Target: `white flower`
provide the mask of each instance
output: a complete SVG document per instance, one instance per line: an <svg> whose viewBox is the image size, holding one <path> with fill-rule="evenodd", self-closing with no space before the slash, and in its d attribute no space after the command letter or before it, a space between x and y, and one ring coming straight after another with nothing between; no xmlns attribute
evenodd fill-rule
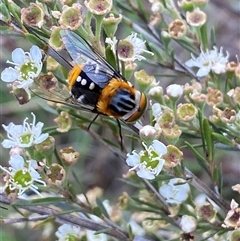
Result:
<svg viewBox="0 0 240 241"><path fill-rule="evenodd" d="M90 241L105 241L109 240L107 239L107 235L103 233L96 234L96 232L91 230L87 230L86 232L87 240Z"/></svg>
<svg viewBox="0 0 240 241"><path fill-rule="evenodd" d="M199 57L196 58L192 53L191 55L192 59L188 60L185 64L189 67L198 67L199 69L196 75L199 77L202 77L208 75L210 71L212 71L217 74L225 73L226 71L226 64L228 61L229 54L230 53L226 52L227 54L225 58L223 55L223 51L221 46L220 51L218 54L218 49L217 47L213 47L214 50L209 51L208 49L205 53L201 48L201 52L199 56Z"/></svg>
<svg viewBox="0 0 240 241"><path fill-rule="evenodd" d="M149 51L145 50L145 41L144 41L137 37L137 33L133 33L124 39L118 41L115 36L113 39L108 38L107 37L105 42L111 45L111 48L114 53L115 53L117 49L117 52L119 60L126 62L131 61L135 61L136 59L140 61L146 59L145 57L141 55L144 52L153 55L153 53Z"/></svg>
<svg viewBox="0 0 240 241"><path fill-rule="evenodd" d="M79 240L80 234L81 236L80 228L78 227L67 224L64 224L60 226L55 234L58 239L58 241L64 241Z"/></svg>
<svg viewBox="0 0 240 241"><path fill-rule="evenodd" d="M38 187L33 182L37 182L46 186L46 183L41 180L40 181L41 177L38 172L34 169L34 166L36 162L35 160L31 160L27 161L28 166L26 168L25 163L23 157L18 155L15 155L10 157L10 161L9 162L10 166L8 169L4 167L0 166L1 169L6 172L9 176L8 185L7 185L10 190L18 190L18 195L21 196L25 191L29 189L33 191L37 194L41 196L41 194L37 191Z"/></svg>
<svg viewBox="0 0 240 241"><path fill-rule="evenodd" d="M180 98L182 96L183 92L183 87L180 85L176 84L172 84L170 85L166 88L166 92L168 96L176 98Z"/></svg>
<svg viewBox="0 0 240 241"><path fill-rule="evenodd" d="M31 113L33 117L33 121L31 124L27 123L27 118L23 121L23 125L15 125L15 124L11 122L8 126L2 125L6 132L9 139L5 139L2 143L3 147L5 148L9 148L16 147L16 146L24 148L29 147L35 144L39 144L47 139L49 134L47 133L42 134L42 128L44 124L41 122L36 123L36 119L35 114Z"/></svg>
<svg viewBox="0 0 240 241"><path fill-rule="evenodd" d="M180 178L174 178L170 180L168 184L165 184L160 187L159 191L161 195L165 198L168 203L176 204L180 204L185 201L188 197L190 190L189 184L185 183L185 180ZM181 184L182 183L184 184Z"/></svg>
<svg viewBox="0 0 240 241"><path fill-rule="evenodd" d="M1 78L4 82L13 83L14 81L14 87L17 88L23 88L27 90L29 86L33 83L33 79L39 75L42 69L42 61L41 63L42 55L40 49L36 46L35 45L31 47L30 52L25 52L20 48L16 48L12 53L12 61L7 60L7 63L14 65L14 69L13 67L9 67L3 70L1 74Z"/></svg>
<svg viewBox="0 0 240 241"><path fill-rule="evenodd" d="M191 216L185 215L183 215L181 220L180 225L181 228L184 233L188 233L193 232L196 228L197 223L195 218Z"/></svg>
<svg viewBox="0 0 240 241"><path fill-rule="evenodd" d="M134 150L131 155L128 152L126 161L128 165L132 167L129 171L136 170L136 173L139 177L151 180L155 178L161 171L166 160L162 159L162 155L166 154L167 153L167 149L165 145L159 141L158 140L154 140L150 146L148 147L143 143L142 143L145 149L146 150L142 150L138 153Z"/></svg>

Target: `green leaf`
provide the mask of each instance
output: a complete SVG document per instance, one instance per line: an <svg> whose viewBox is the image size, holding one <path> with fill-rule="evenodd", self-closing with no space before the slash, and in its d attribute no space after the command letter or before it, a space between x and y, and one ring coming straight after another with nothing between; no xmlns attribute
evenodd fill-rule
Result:
<svg viewBox="0 0 240 241"><path fill-rule="evenodd" d="M214 145L212 137L212 129L210 125L208 120L206 119L204 119L203 122L203 132L204 138L206 142L207 150L207 159L211 161L213 161L214 156L214 152L213 151Z"/></svg>
<svg viewBox="0 0 240 241"><path fill-rule="evenodd" d="M6 22L9 22L11 20L11 16L9 11L5 4L4 5L1 1L0 4L0 13L6 18Z"/></svg>
<svg viewBox="0 0 240 241"><path fill-rule="evenodd" d="M228 146L233 147L234 147L234 143L230 139L223 135L215 132L213 132L212 135L213 139Z"/></svg>
<svg viewBox="0 0 240 241"><path fill-rule="evenodd" d="M36 45L40 48L44 50L47 50L48 47L47 46L41 39L36 36L32 34L26 33L25 35L26 39L28 39L32 44Z"/></svg>
<svg viewBox="0 0 240 241"><path fill-rule="evenodd" d="M48 198L43 198L31 200L29 203L29 205L46 205L58 203L64 201L64 202L68 199L61 197L46 197Z"/></svg>
<svg viewBox="0 0 240 241"><path fill-rule="evenodd" d="M204 50L208 49L208 40L207 29L207 25L206 22L203 26L202 25L200 29L201 35L201 39L202 45L204 49Z"/></svg>
<svg viewBox="0 0 240 241"><path fill-rule="evenodd" d="M93 214L100 218L102 217L102 213L100 207L96 206L95 206L92 211L93 211Z"/></svg>
<svg viewBox="0 0 240 241"><path fill-rule="evenodd" d="M211 29L210 36L211 46L210 46L212 50L213 46L216 46L216 36L215 29L214 25Z"/></svg>
<svg viewBox="0 0 240 241"><path fill-rule="evenodd" d="M115 56L113 52L114 51L112 51L110 46L107 46L105 50L106 59L111 66L116 69L117 69L117 65Z"/></svg>
<svg viewBox="0 0 240 241"><path fill-rule="evenodd" d="M103 204L101 200L97 198L96 201L97 204L102 214L104 214L104 217L105 215L108 219L109 217L109 215Z"/></svg>
<svg viewBox="0 0 240 241"><path fill-rule="evenodd" d="M210 174L208 167L207 163L208 164L204 157L192 146L194 145L192 145L188 142L185 141L185 143L192 151L195 154L196 158L196 159L199 165L207 172L209 176L211 176L211 172Z"/></svg>

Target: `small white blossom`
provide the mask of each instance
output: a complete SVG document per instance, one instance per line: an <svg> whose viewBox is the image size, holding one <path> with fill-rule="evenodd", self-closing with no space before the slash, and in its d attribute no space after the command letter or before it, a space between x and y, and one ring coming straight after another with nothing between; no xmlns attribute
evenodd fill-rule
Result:
<svg viewBox="0 0 240 241"><path fill-rule="evenodd" d="M32 113L31 113L33 117L33 122L29 124L30 123L27 123L28 118L27 118L23 121L23 125L15 125L15 124L11 122L8 126L2 125L6 132L9 139L5 139L2 143L3 147L6 148L12 148L17 146L20 147L24 148L29 147L35 144L39 144L47 139L49 134L47 133L42 134L42 128L44 124L41 122L36 123L36 116Z"/></svg>
<svg viewBox="0 0 240 241"><path fill-rule="evenodd" d="M9 67L4 69L1 74L1 78L4 82L11 83L12 83L15 88L23 88L27 90L29 86L33 83L33 79L39 75L42 69L42 54L40 50L37 46L36 47L35 45L31 47L30 52L25 52L20 48L16 48L12 53L12 61L7 60L7 63L14 65L14 69L13 67Z"/></svg>
<svg viewBox="0 0 240 241"><path fill-rule="evenodd" d="M9 163L11 167L7 168L0 166L0 170L1 169L6 172L9 176L8 183L7 187L11 190L18 190L18 195L21 196L25 191L30 189L31 190L37 194L41 196L41 194L37 191L38 187L33 182L37 182L45 186L47 185L44 181L40 180L42 178L41 177L38 172L34 169L36 162L35 160L30 160L26 162L28 165L27 167L25 166L25 162L22 156L16 155L12 156L11 156Z"/></svg>
<svg viewBox="0 0 240 241"><path fill-rule="evenodd" d="M192 59L188 60L185 64L189 67L198 67L199 69L196 75L199 77L202 77L208 75L210 71L212 71L217 74L225 73L226 71L226 64L228 61L229 54L227 51L226 54L227 54L224 58L223 54L223 50L221 46L219 54L218 52L218 48L213 46L213 50L207 50L205 53L201 48L201 52L199 56L199 57L196 58L192 53L191 55Z"/></svg>
<svg viewBox="0 0 240 241"><path fill-rule="evenodd" d="M55 234L58 239L58 241L63 241L78 240L81 235L81 231L79 227L73 226L68 224L64 224L60 226Z"/></svg>
<svg viewBox="0 0 240 241"><path fill-rule="evenodd" d="M180 225L181 228L184 233L190 233L192 232L196 229L197 223L196 219L194 217L186 215L183 215L181 220Z"/></svg>
<svg viewBox="0 0 240 241"><path fill-rule="evenodd" d="M115 36L113 39L107 38L106 38L105 42L111 45L111 48L114 53L116 52L116 48L119 60L126 62L132 61L132 62L136 60L136 59L140 61L146 59L145 57L141 55L144 52L153 55L153 53L149 51L145 50L145 41L144 41L137 37L137 33L132 33L132 34L125 38L126 39L120 40L118 41Z"/></svg>
<svg viewBox="0 0 240 241"><path fill-rule="evenodd" d="M185 180L180 178L174 178L170 180L168 184L165 184L160 187L159 191L161 195L165 198L168 203L175 204L180 204L185 201L188 197L190 190L189 184L185 183ZM184 184L181 184L182 183Z"/></svg>
<svg viewBox="0 0 240 241"><path fill-rule="evenodd" d="M172 84L170 85L166 88L166 92L169 97L180 98L182 96L183 92L183 86L176 84Z"/></svg>
<svg viewBox="0 0 240 241"><path fill-rule="evenodd" d="M138 153L134 150L131 155L128 152L126 161L128 165L132 167L129 171L135 170L137 175L142 178L148 179L151 180L155 178L161 171L166 160L162 159L162 155L166 154L167 153L167 149L165 145L161 142L157 140L154 140L150 146L148 147L143 143L142 143L145 149L146 150L142 150Z"/></svg>

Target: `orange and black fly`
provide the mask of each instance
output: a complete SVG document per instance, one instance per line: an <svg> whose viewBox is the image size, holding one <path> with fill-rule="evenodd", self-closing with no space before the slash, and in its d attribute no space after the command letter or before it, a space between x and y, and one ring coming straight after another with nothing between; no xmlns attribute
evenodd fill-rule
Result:
<svg viewBox="0 0 240 241"><path fill-rule="evenodd" d="M125 78L104 59L94 48L81 37L75 33L69 30L61 30L61 34L62 40L67 50L75 64L69 73L68 78L68 85L73 102L78 108L78 104L83 105L91 111L97 113L121 119L127 122L133 122L140 118L146 107L147 102L146 95L135 89L131 83L125 80ZM54 57L58 62L58 55Z"/></svg>
<svg viewBox="0 0 240 241"><path fill-rule="evenodd" d="M135 89L132 84L125 79L120 73L108 63L106 59L101 56L93 46L80 36L69 30L61 30L60 33L61 37L66 49L72 60L71 62L67 61L60 53L49 47L48 52L55 60L69 69L70 69L67 80L69 92L67 98L60 98L65 101L59 101L59 102L70 106L76 108L89 111L100 115L100 114L114 117L118 120L122 120L126 122L134 122L140 118L146 108L147 100L145 94ZM49 98L50 102L53 99ZM58 103L58 100L53 101ZM59 92L58 97L61 95ZM75 64L71 64L72 61Z"/></svg>

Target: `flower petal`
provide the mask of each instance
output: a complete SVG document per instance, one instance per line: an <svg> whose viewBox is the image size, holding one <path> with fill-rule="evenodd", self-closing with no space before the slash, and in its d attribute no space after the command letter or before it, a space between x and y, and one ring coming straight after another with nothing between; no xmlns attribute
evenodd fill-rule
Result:
<svg viewBox="0 0 240 241"><path fill-rule="evenodd" d="M198 71L196 75L199 77L202 77L208 75L211 69L211 67L209 66L205 66L207 67L201 67Z"/></svg>
<svg viewBox="0 0 240 241"><path fill-rule="evenodd" d="M24 166L24 160L22 156L18 155L13 155L15 156L11 156L9 163L12 167L16 170L22 169Z"/></svg>
<svg viewBox="0 0 240 241"><path fill-rule="evenodd" d="M154 175L149 171L146 169L141 168L141 169L138 170L137 173L138 176L145 179L152 180L155 178L155 175Z"/></svg>
<svg viewBox="0 0 240 241"><path fill-rule="evenodd" d="M165 145L161 142L157 140L154 140L152 144L152 145L154 149L159 155L159 156L163 155L167 153L167 149Z"/></svg>
<svg viewBox="0 0 240 241"><path fill-rule="evenodd" d="M128 166L134 167L140 164L140 157L135 151L131 152L134 154L127 154L127 157L126 162Z"/></svg>
<svg viewBox="0 0 240 241"><path fill-rule="evenodd" d="M38 62L41 62L42 56L42 54L39 48L40 47L38 47L34 45L35 46L32 46L30 50L30 54L32 58L33 61L36 62L34 61Z"/></svg>
<svg viewBox="0 0 240 241"><path fill-rule="evenodd" d="M16 142L6 139L2 142L2 146L5 148L9 148L14 147L16 146Z"/></svg>
<svg viewBox="0 0 240 241"><path fill-rule="evenodd" d="M13 62L19 65L23 64L24 63L26 58L25 53L23 50L24 49L18 48L16 48L12 53L12 58Z"/></svg>
<svg viewBox="0 0 240 241"><path fill-rule="evenodd" d="M18 76L19 74L17 70L11 67L7 68L6 68L2 71L1 76L2 81L7 82L12 82L18 79Z"/></svg>

